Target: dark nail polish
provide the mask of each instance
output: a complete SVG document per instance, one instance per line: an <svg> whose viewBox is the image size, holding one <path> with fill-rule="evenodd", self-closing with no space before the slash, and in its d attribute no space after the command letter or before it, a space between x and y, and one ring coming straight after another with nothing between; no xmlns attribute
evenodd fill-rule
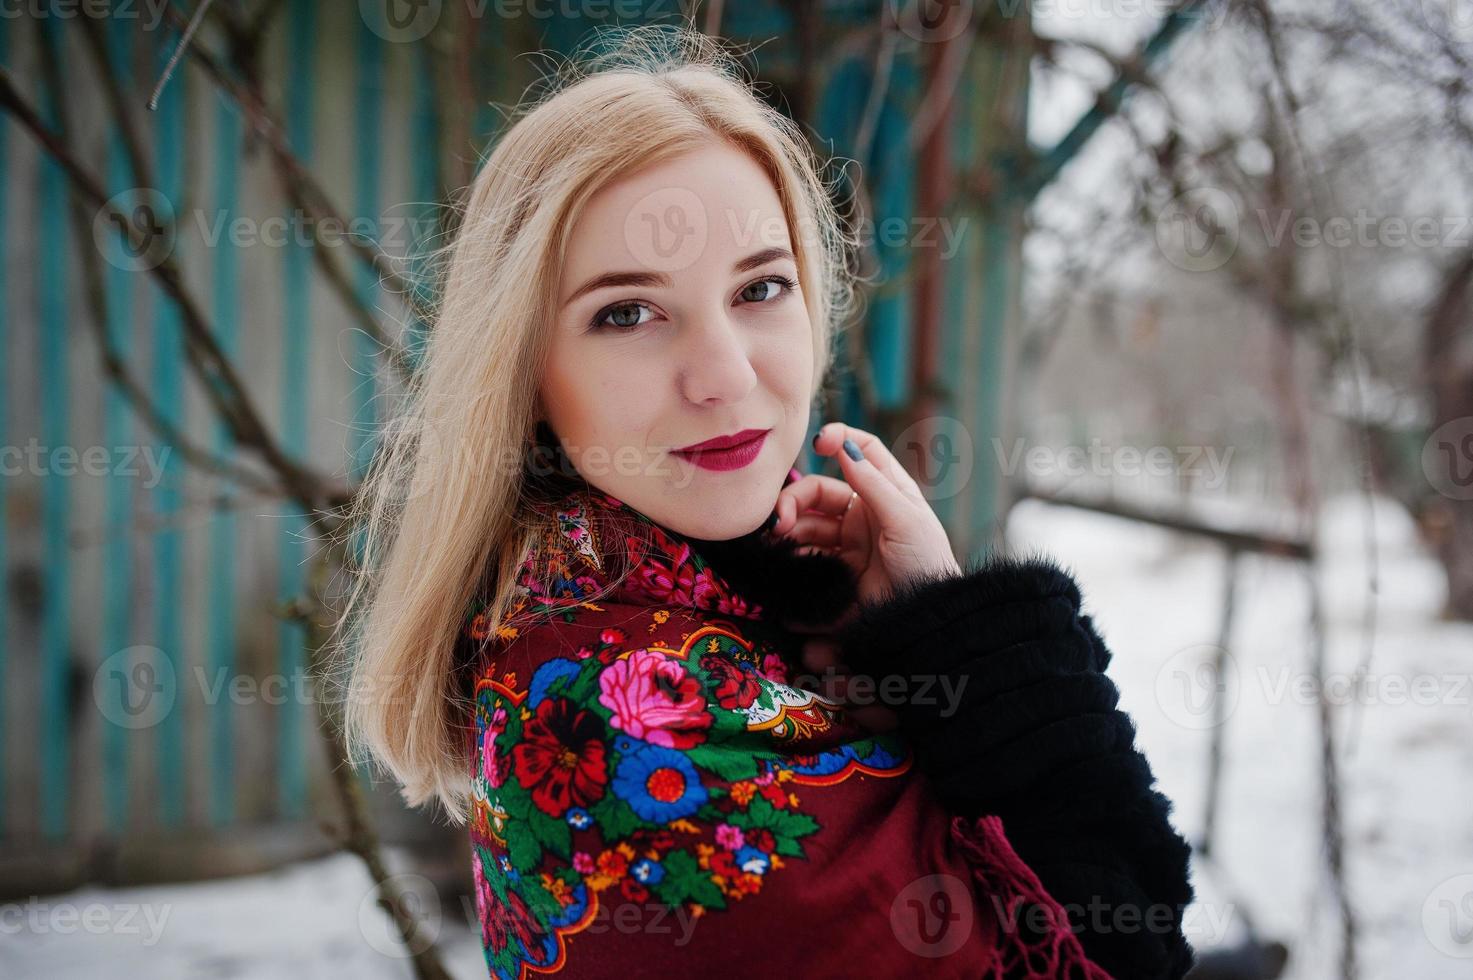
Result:
<svg viewBox="0 0 1473 980"><path fill-rule="evenodd" d="M818 446L818 441L821 433L816 432L812 438L811 443L814 449L817 450Z"/></svg>
<svg viewBox="0 0 1473 980"><path fill-rule="evenodd" d="M852 460L857 461L862 459L863 455L856 443L849 439L843 440L843 448L845 452Z"/></svg>

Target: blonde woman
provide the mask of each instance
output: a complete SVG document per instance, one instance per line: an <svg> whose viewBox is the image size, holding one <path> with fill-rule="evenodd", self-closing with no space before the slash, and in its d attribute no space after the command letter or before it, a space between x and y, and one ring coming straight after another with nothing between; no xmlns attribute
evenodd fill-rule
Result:
<svg viewBox="0 0 1473 980"><path fill-rule="evenodd" d="M852 310L847 239L801 132L757 98L726 52L697 34L637 31L610 53L586 59L505 132L474 182L454 243L419 386L363 497L364 567L342 628L352 658L345 714L353 744L390 770L411 806L436 801L468 829L486 964L492 977L730 976L760 970L819 976L1180 977L1193 962L1180 919L1191 896L1184 845L1104 672L1109 656L1070 577L1046 558L990 557L963 570L919 488L874 435L834 420L819 426L812 445L839 463L842 478L795 471L837 326Z"/></svg>

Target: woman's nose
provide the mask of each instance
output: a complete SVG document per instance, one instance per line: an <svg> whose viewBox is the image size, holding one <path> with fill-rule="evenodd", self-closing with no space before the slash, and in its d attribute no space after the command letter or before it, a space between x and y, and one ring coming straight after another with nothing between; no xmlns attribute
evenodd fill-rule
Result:
<svg viewBox="0 0 1473 980"><path fill-rule="evenodd" d="M740 325L723 316L709 316L690 324L681 346L682 365L681 381L684 397L695 403L718 401L736 402L746 396L756 385L757 375L752 365L746 339Z"/></svg>

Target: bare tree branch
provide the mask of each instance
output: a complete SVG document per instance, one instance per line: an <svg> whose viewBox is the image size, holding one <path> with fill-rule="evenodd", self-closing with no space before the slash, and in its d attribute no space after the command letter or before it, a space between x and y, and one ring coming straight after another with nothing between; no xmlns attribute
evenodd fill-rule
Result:
<svg viewBox="0 0 1473 980"><path fill-rule="evenodd" d="M242 385L236 371L220 349L200 305L183 283L182 273L172 256L158 254L164 235L150 241L134 240L130 243L150 255L149 271L182 312L187 359L211 402L240 446L257 452L278 477L287 493L309 508L339 504L348 500L351 491L336 482L314 473L286 454L276 443ZM109 202L101 186L51 130L15 86L9 71L0 67L0 106L8 110L65 171L83 204L107 213L108 219L132 238L138 234L130 219Z"/></svg>
<svg viewBox="0 0 1473 980"><path fill-rule="evenodd" d="M240 65L248 84L237 82L214 55L201 43L190 46L190 53L216 85L240 107L256 133L265 140L279 169L293 205L312 217L311 225L314 236L320 235L320 225L329 222L342 229L350 226L324 189L294 153L278 119L267 105L252 64ZM374 339L402 377L409 378L414 370L401 346L388 336L324 248L313 248L314 258L339 296L354 313L363 329ZM350 249L372 268L386 287L398 295L415 317L429 323L431 313L420 306L414 287L393 268L394 258L356 235L343 236ZM176 22L183 16L171 6L165 10Z"/></svg>

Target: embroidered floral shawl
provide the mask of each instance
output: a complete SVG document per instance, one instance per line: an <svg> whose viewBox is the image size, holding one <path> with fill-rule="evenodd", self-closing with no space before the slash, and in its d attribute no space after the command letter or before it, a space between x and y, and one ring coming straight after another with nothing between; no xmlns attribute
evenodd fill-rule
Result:
<svg viewBox="0 0 1473 980"><path fill-rule="evenodd" d="M497 625L473 607L464 630L474 688L471 842L476 901L489 975L510 979L551 972L577 978L682 975L725 976L784 967L810 975L1104 977L1065 926L1040 935L1019 927L1019 912L1037 905L1059 911L1005 840L995 817L967 827L936 804L908 746L895 735L865 733L835 702L790 684L793 641L684 539L607 494L585 487L537 510L543 531L521 564L516 607ZM608 595L599 595L626 565L631 571Z"/></svg>

